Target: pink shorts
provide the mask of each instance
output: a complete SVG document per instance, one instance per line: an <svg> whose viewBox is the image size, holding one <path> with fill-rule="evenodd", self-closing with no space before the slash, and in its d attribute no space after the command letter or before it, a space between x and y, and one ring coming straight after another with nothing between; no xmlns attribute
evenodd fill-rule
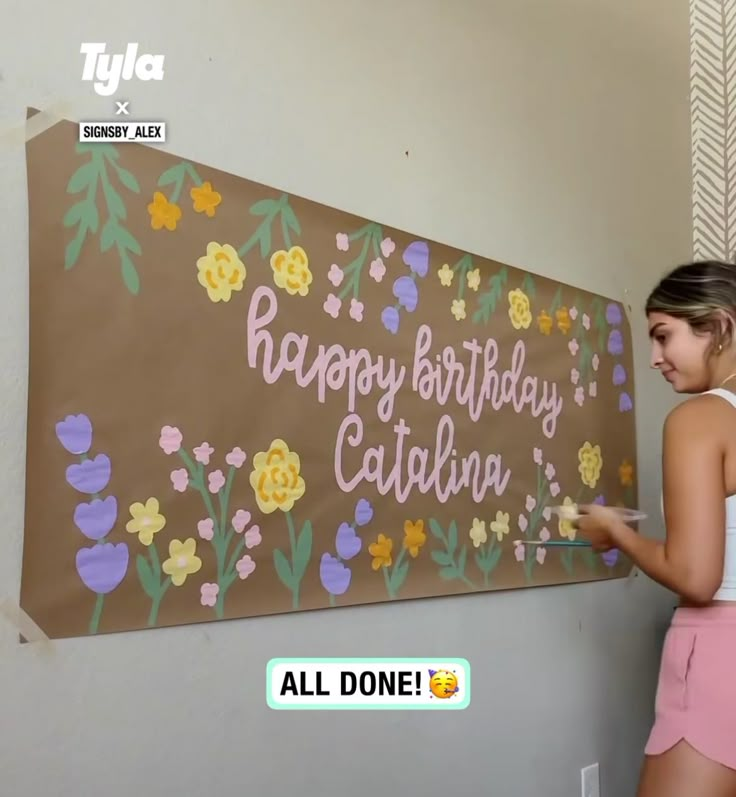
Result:
<svg viewBox="0 0 736 797"><path fill-rule="evenodd" d="M645 748L645 755L656 755L664 752L683 739L703 755L732 769L736 769L736 601L733 606L723 604L701 608L680 608L676 610L664 641L655 705L655 721Z"/></svg>

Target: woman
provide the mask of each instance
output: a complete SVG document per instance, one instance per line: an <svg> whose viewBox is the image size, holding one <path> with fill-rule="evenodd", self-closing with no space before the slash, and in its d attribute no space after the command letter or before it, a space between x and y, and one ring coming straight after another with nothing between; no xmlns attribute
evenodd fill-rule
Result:
<svg viewBox="0 0 736 797"><path fill-rule="evenodd" d="M593 505L580 507L576 526L597 552L618 548L644 573L681 597L664 642L655 705L655 721L646 746L638 797L736 797L736 392L736 310L736 265L710 261L681 266L664 278L649 296L646 306L651 344L651 367L658 369L676 393L699 394L678 405L666 418L663 433L663 511L666 530L665 542L646 538L624 524L614 509Z"/></svg>

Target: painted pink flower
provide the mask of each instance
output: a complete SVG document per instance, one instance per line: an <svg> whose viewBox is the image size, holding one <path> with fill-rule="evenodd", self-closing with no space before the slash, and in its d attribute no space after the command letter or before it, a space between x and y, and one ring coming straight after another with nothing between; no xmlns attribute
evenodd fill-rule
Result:
<svg viewBox="0 0 736 797"><path fill-rule="evenodd" d="M221 469L217 469L208 475L208 486L210 493L217 494L221 488L225 485L226 481Z"/></svg>
<svg viewBox="0 0 736 797"><path fill-rule="evenodd" d="M243 465L247 458L245 452L239 447L234 447L226 456L226 463L232 467L239 468Z"/></svg>
<svg viewBox="0 0 736 797"><path fill-rule="evenodd" d="M214 583L203 583L201 586L201 597L200 599L201 605L206 606L214 607L216 603L219 590L218 584Z"/></svg>
<svg viewBox="0 0 736 797"><path fill-rule="evenodd" d="M199 446L193 449L196 461L205 465L209 464L211 454L214 453L214 448L210 446L208 442L205 441Z"/></svg>
<svg viewBox="0 0 736 797"><path fill-rule="evenodd" d="M336 234L336 245L338 250L343 251L348 251L349 247L349 238L347 234L341 233Z"/></svg>
<svg viewBox="0 0 736 797"><path fill-rule="evenodd" d="M246 548L251 549L261 543L262 539L258 525L253 525L245 534L244 540Z"/></svg>
<svg viewBox="0 0 736 797"><path fill-rule="evenodd" d="M183 437L178 428L166 425L162 427L159 440L159 444L163 451L168 455L175 453L180 449Z"/></svg>
<svg viewBox="0 0 736 797"><path fill-rule="evenodd" d="M533 457L534 461L537 465L541 465L543 460L543 456L541 448L534 448Z"/></svg>
<svg viewBox="0 0 736 797"><path fill-rule="evenodd" d="M386 268L381 258L376 258L371 263L369 271L369 275L379 284L386 272Z"/></svg>
<svg viewBox="0 0 736 797"><path fill-rule="evenodd" d="M515 547L514 554L517 561L523 562L525 558L525 546L522 544L516 544Z"/></svg>
<svg viewBox="0 0 736 797"><path fill-rule="evenodd" d="M380 246L381 251L384 257L388 258L395 250L396 246L392 239L389 237L382 239Z"/></svg>
<svg viewBox="0 0 736 797"><path fill-rule="evenodd" d="M518 521L518 525L523 534L525 532L528 526L528 521L525 515L519 515Z"/></svg>
<svg viewBox="0 0 736 797"><path fill-rule="evenodd" d="M199 521L197 525L199 536L203 539L208 540L212 540L214 535L214 522L210 517Z"/></svg>
<svg viewBox="0 0 736 797"><path fill-rule="evenodd" d="M554 478L556 471L552 463L547 463L545 470L545 476L548 481L550 481Z"/></svg>
<svg viewBox="0 0 736 797"><path fill-rule="evenodd" d="M596 371L598 370L600 360L598 354L594 354L594 355L591 362L593 370Z"/></svg>
<svg viewBox="0 0 736 797"><path fill-rule="evenodd" d="M549 522L551 518L551 508L549 507L545 507L542 513L543 517L544 517L545 521Z"/></svg>
<svg viewBox="0 0 736 797"><path fill-rule="evenodd" d="M536 559L539 564L543 564L545 560L547 551L544 547L538 546L536 553Z"/></svg>
<svg viewBox="0 0 736 797"><path fill-rule="evenodd" d="M568 348L572 356L576 356L579 349L579 344L577 339L573 338L568 344Z"/></svg>
<svg viewBox="0 0 736 797"><path fill-rule="evenodd" d="M590 318L587 314L583 314L582 318L582 322L583 326L586 330L590 330L591 322Z"/></svg>
<svg viewBox="0 0 736 797"><path fill-rule="evenodd" d="M550 492L552 497L556 497L560 492L560 487L558 483L553 481L550 485Z"/></svg>
<svg viewBox="0 0 736 797"><path fill-rule="evenodd" d="M582 406L585 400L585 392L583 386L578 386L576 389L574 399L576 403L580 406Z"/></svg>
<svg viewBox="0 0 736 797"><path fill-rule="evenodd" d="M594 381L589 384L588 389L589 396L593 398L597 396L597 383Z"/></svg>
<svg viewBox="0 0 736 797"><path fill-rule="evenodd" d="M525 504L527 512L532 512L536 506L536 502L535 498L530 495L527 495L526 500L526 504Z"/></svg>
<svg viewBox="0 0 736 797"><path fill-rule="evenodd" d="M245 579L256 569L256 565L251 556L246 554L236 563L236 568L241 579Z"/></svg>
<svg viewBox="0 0 736 797"><path fill-rule="evenodd" d="M577 385L578 381L579 381L580 375L579 371L575 368L573 368L572 370L571 368L570 378L573 385Z"/></svg>
<svg viewBox="0 0 736 797"><path fill-rule="evenodd" d="M328 314L334 318L337 318L341 307L341 301L338 297L331 293L330 293L324 303L323 308Z"/></svg>
<svg viewBox="0 0 736 797"><path fill-rule="evenodd" d="M250 522L251 518L251 513L243 509L239 509L232 519L232 524L235 532L239 534L243 532L246 527Z"/></svg>
<svg viewBox="0 0 736 797"><path fill-rule="evenodd" d="M333 263L330 268L328 274L328 278L331 283L337 288L342 282L344 277L344 272L337 264Z"/></svg>
<svg viewBox="0 0 736 797"><path fill-rule="evenodd" d="M358 322L362 321L363 317L363 313L364 307L363 303L352 297L351 301L349 314L352 319Z"/></svg>
<svg viewBox="0 0 736 797"><path fill-rule="evenodd" d="M539 537L541 541L545 542L549 540L551 535L550 534L549 530L545 527L543 527L539 534Z"/></svg>
<svg viewBox="0 0 736 797"><path fill-rule="evenodd" d="M185 492L189 482L189 474L185 468L181 468L171 472L170 477L174 490L181 492Z"/></svg>
<svg viewBox="0 0 736 797"><path fill-rule="evenodd" d="M573 321L577 318L578 314L578 310L577 308L573 306L569 311L569 316Z"/></svg>

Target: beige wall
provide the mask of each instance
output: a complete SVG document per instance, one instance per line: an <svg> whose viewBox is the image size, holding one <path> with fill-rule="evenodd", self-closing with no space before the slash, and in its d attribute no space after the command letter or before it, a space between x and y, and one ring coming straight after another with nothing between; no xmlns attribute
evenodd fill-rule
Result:
<svg viewBox="0 0 736 797"><path fill-rule="evenodd" d="M172 152L599 293L631 299L637 352L637 413L642 506L653 518L647 530L658 535L660 422L674 398L647 368L646 330L639 308L658 274L691 254L691 211L688 13L687 0L391 0L279 0L193 4L134 0L121 4L6 0L0 39L0 123L22 123L25 106L67 98L77 119L108 113L108 105L81 82L80 41L104 40L117 52L130 40L167 57L164 83L128 84L127 96L137 117L168 121ZM386 795L492 794L499 797L569 797L579 793L579 768L597 760L601 765L602 793L610 797L632 796L651 711L661 635L674 599L642 576L634 580L405 603L59 642L50 657L17 645L13 631L0 624L0 792L8 797L224 795L367 795L377 787ZM474 672L472 704L466 712L352 713L270 712L265 705L264 665L273 656L423 655L427 653L468 657ZM0 335L0 462L4 483L0 592L18 599L22 540L27 301L27 230L23 149L0 149L2 284L0 303L8 325Z"/></svg>

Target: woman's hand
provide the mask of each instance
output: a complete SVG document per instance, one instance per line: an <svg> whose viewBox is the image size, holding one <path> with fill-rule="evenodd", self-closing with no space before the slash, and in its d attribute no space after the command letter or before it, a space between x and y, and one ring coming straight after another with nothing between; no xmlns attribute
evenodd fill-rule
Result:
<svg viewBox="0 0 736 797"><path fill-rule="evenodd" d="M614 509L596 504L579 506L578 511L581 516L573 523L579 532L580 537L590 542L594 551L599 552L605 552L617 547L618 532L622 526L621 516Z"/></svg>

